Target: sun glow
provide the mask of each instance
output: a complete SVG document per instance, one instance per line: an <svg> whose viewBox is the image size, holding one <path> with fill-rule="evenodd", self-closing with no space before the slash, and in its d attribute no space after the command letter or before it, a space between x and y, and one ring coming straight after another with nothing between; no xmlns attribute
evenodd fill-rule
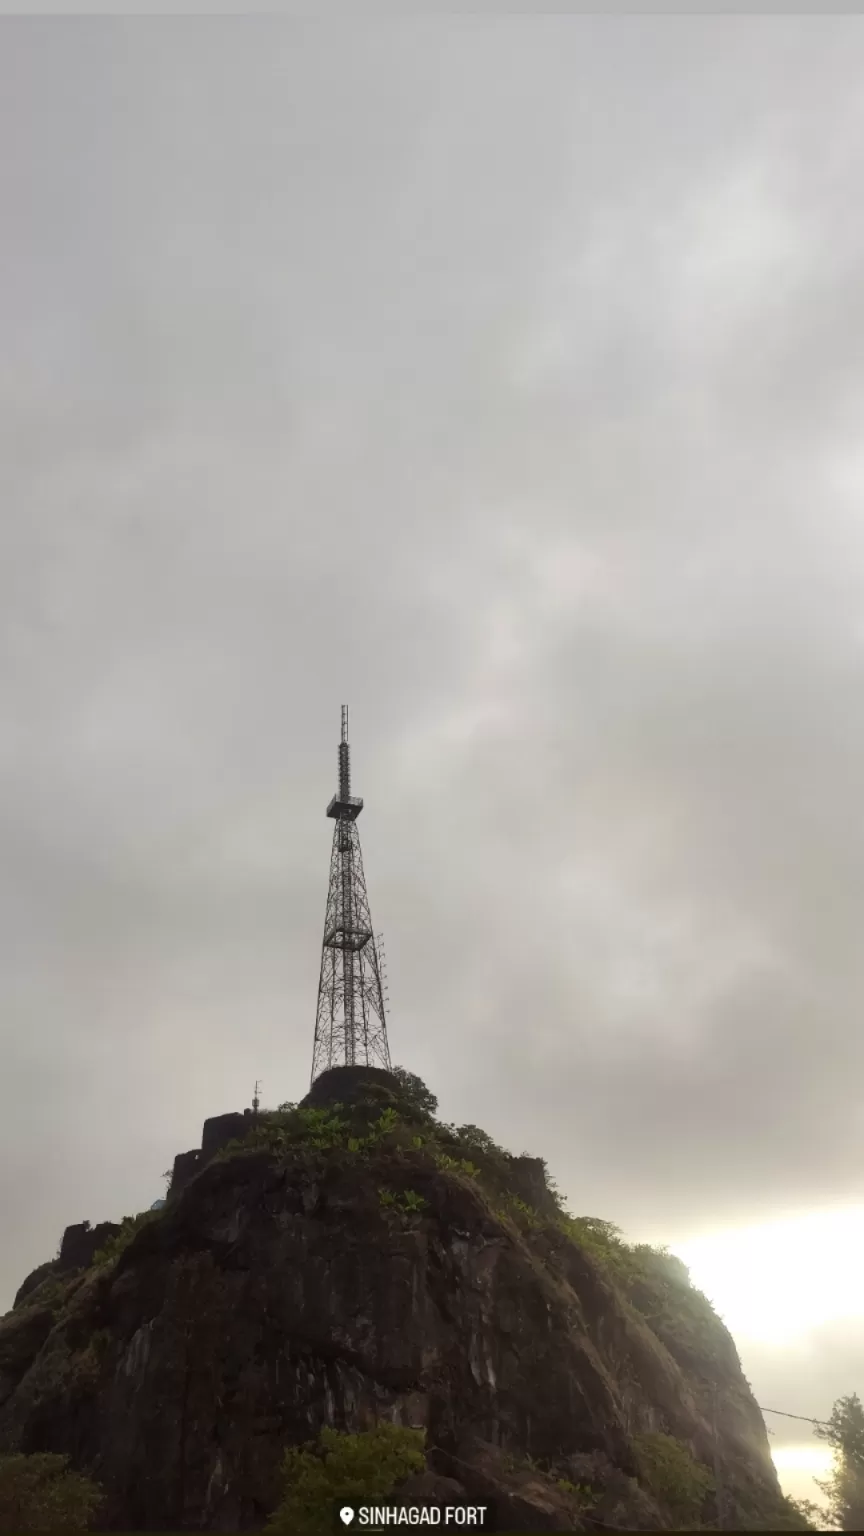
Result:
<svg viewBox="0 0 864 1536"><path fill-rule="evenodd" d="M828 1446L812 1445L784 1445L772 1450L772 1456L779 1473L800 1473L809 1477L824 1477L830 1474L832 1466L832 1455Z"/></svg>
<svg viewBox="0 0 864 1536"><path fill-rule="evenodd" d="M761 1225L725 1231L685 1241L673 1249L689 1267L693 1283L708 1296L736 1339L793 1345L822 1324L864 1315L864 1296L859 1279L864 1269L864 1204L827 1211L810 1212Z"/></svg>
<svg viewBox="0 0 864 1536"><path fill-rule="evenodd" d="M792 1444L772 1447L772 1456L783 1492L791 1498L811 1500L819 1507L824 1507L825 1497L816 1480L824 1480L830 1476L832 1468L832 1457L829 1448L825 1446L801 1444Z"/></svg>

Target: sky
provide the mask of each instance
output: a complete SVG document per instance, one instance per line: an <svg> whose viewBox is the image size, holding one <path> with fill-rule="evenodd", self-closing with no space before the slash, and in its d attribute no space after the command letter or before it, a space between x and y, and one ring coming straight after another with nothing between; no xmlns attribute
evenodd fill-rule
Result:
<svg viewBox="0 0 864 1536"><path fill-rule="evenodd" d="M864 24L856 18L476 16L3 21L0 55L0 482L0 1135L4 1165L0 1306L72 1221L114 1218L150 1204L175 1153L198 1144L203 1118L250 1103L256 1078L268 1103L301 1097L309 1081L341 704L350 704L353 775L373 918L387 946L392 1058L429 1081L447 1119L480 1123L509 1148L544 1155L573 1208L680 1251L731 1324L759 1403L816 1418L864 1382L864 1304L846 1282L864 1247L860 785L864 776L864 287ZM774 1444L794 1460L808 1427L773 1418Z"/></svg>

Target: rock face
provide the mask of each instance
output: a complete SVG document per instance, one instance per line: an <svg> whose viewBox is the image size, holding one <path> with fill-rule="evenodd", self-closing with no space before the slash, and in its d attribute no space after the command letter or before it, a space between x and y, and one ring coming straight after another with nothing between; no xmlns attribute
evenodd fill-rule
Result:
<svg viewBox="0 0 864 1536"><path fill-rule="evenodd" d="M598 1522L636 1529L675 1527L674 1515L639 1485L635 1437L646 1432L672 1434L709 1468L715 1455L710 1413L715 1381L729 1528L757 1511L767 1519L782 1506L765 1430L729 1336L717 1320L707 1341L667 1325L650 1326L587 1251L545 1225L525 1234L497 1212L474 1180L432 1161L409 1146L354 1159L311 1148L249 1151L205 1166L159 1215L142 1226L118 1260L70 1277L59 1301L40 1286L0 1323L0 1450L63 1451L107 1489L106 1529L238 1531L260 1527L280 1496L279 1465L285 1446L314 1438L324 1425L357 1431L382 1419L426 1429L431 1483L449 1480L475 1497L497 1495L513 1530L579 1530ZM423 1201L418 1214L381 1201L383 1190ZM557 1479L595 1490L590 1509L559 1486ZM555 1469L546 1477L526 1460Z"/></svg>
<svg viewBox="0 0 864 1536"><path fill-rule="evenodd" d="M371 1086L397 1098L400 1093L400 1084L395 1076L384 1069L361 1065L345 1065L327 1069L316 1078L302 1103L314 1107L322 1107L335 1102L346 1103Z"/></svg>
<svg viewBox="0 0 864 1536"><path fill-rule="evenodd" d="M67 1227L64 1232L58 1257L39 1266L26 1277L16 1294L13 1307L17 1307L48 1278L52 1276L61 1279L73 1272L86 1268L92 1264L95 1255L119 1230L119 1224L104 1221L93 1228L87 1220Z"/></svg>

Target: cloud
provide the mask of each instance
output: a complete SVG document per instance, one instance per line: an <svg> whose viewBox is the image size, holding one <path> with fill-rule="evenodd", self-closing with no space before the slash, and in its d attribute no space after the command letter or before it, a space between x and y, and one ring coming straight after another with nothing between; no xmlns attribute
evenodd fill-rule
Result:
<svg viewBox="0 0 864 1536"><path fill-rule="evenodd" d="M272 1102L302 1093L310 1067L340 703L349 702L372 916L387 938L393 1056L431 1081L446 1116L481 1123L508 1145L545 1154L574 1207L616 1220L636 1236L675 1241L855 1199L862 1060L859 945L862 614L860 402L862 372L860 35L843 20L473 18L312 27L304 22L7 24L1 96L5 225L0 382L0 997L4 1036L5 1296L53 1249L63 1225L149 1205L173 1153L197 1142L204 1116L248 1103L256 1077ZM750 1340L744 1360L761 1402L819 1414L854 1384L855 1362L827 1324L799 1341L804 1364Z"/></svg>

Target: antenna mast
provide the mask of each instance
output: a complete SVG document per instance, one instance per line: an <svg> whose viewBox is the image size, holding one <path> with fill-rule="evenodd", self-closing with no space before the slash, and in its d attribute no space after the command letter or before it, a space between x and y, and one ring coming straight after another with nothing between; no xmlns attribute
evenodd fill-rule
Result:
<svg viewBox="0 0 864 1536"><path fill-rule="evenodd" d="M331 858L313 1051L312 1080L329 1068L338 1065L376 1065L390 1070L383 975L377 940L373 931L357 824L364 800L351 795L348 706L341 706L341 736L338 752L338 790L327 807L326 815L335 821Z"/></svg>

